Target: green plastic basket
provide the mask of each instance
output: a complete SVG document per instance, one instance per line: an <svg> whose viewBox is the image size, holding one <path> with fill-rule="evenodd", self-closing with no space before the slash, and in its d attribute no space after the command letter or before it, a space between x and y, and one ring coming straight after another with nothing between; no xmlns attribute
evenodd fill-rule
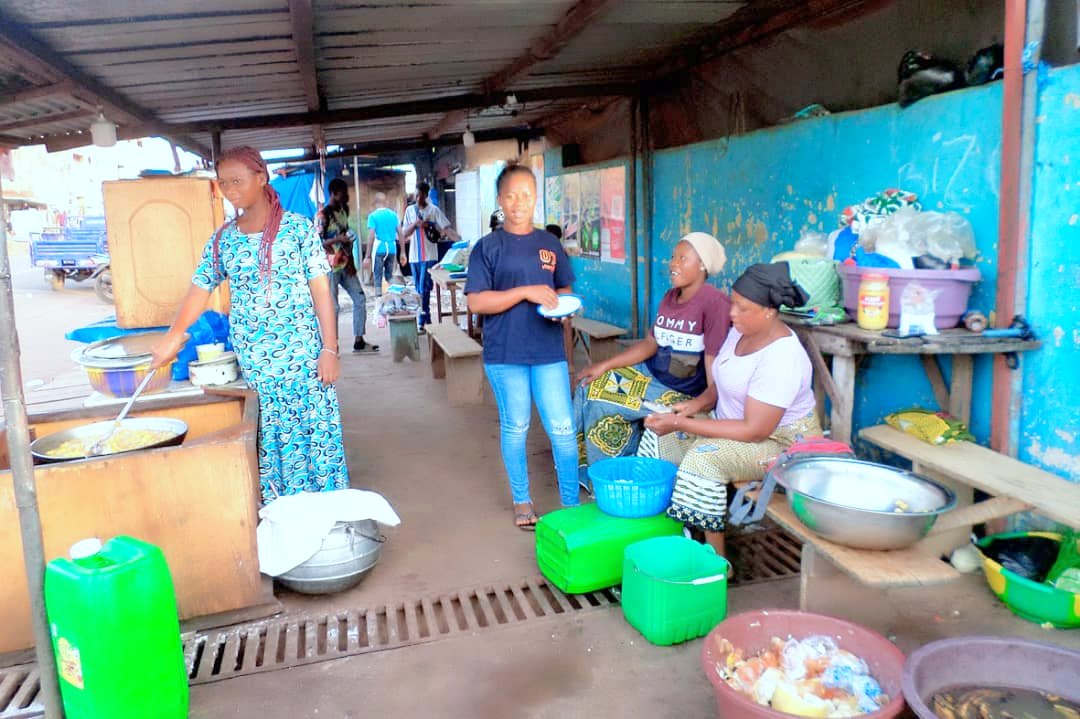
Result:
<svg viewBox="0 0 1080 719"><path fill-rule="evenodd" d="M707 545L703 545L681 536L649 539L629 546L625 553L621 602L625 619L653 644L667 646L704 636L725 618L727 610L727 577L729 562Z"/></svg>
<svg viewBox="0 0 1080 719"><path fill-rule="evenodd" d="M590 592L618 585L622 579L624 552L630 544L654 537L681 534L682 525L662 514L651 517L636 519L619 518L604 514L594 502L549 513L541 518L536 529L536 554L538 566L546 578L561 591L574 594Z"/></svg>

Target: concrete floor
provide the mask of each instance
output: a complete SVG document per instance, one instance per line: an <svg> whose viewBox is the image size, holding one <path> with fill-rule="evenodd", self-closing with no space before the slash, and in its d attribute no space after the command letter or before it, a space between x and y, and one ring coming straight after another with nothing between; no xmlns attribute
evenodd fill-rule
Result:
<svg viewBox="0 0 1080 719"><path fill-rule="evenodd" d="M366 716L509 717L714 717L712 691L700 667L701 641L670 648L653 647L625 622L617 609L605 609L506 626L470 636L458 635L429 643L193 687L192 717L355 717ZM426 362L393 364L385 350L380 356L345 356L339 389L353 486L384 493L403 518L400 528L386 530L389 540L378 568L354 590L321 600L279 591L279 596L289 613L368 607L536 574L533 535L512 528L511 505L499 455L497 414L494 407L449 408L442 382L431 379ZM842 616L853 616L893 638L905 652L937 638L962 634L994 633L1062 643L1080 649L1080 634L1046 630L1014 617L993 598L979 575L943 587L876 594L855 594L845 585L821 587L818 600ZM798 607L798 581L784 580L733 588L730 594L730 613L759 608ZM558 501L546 438L537 420L530 436L530 471L538 512L554 510ZM368 336L387 344L386 330L375 330ZM343 338L349 328L343 317Z"/></svg>
<svg viewBox="0 0 1080 719"><path fill-rule="evenodd" d="M715 717L711 688L700 669L700 640L671 648L653 647L626 624L617 608L591 610L454 635L428 643L192 687L192 718L401 717ZM278 590L287 615L367 608L535 575L534 536L512 527L511 504L499 456L497 415L494 407L452 408L447 403L444 383L431 379L423 337L423 362L394 364L389 357L387 331L374 329L367 337L385 346L378 356L344 356L340 393L352 486L382 492L402 516L402 526L384 530L389 539L378 567L356 588L335 596L316 599ZM1080 632L1050 631L1012 616L990 593L979 575L943 587L872 594L838 583L818 587L818 603L835 615L855 618L894 639L904 652L942 636L980 633L1033 638L1080 649ZM72 370L62 332L109 313L90 301L87 287L53 295L25 265L17 276L16 305L28 380L50 379L52 373ZM781 580L733 588L728 599L730 613L759 608L795 608L798 604L798 580ZM537 420L529 444L533 490L538 512L554 510L559 505L547 442ZM348 312L342 312L342 346L350 335Z"/></svg>

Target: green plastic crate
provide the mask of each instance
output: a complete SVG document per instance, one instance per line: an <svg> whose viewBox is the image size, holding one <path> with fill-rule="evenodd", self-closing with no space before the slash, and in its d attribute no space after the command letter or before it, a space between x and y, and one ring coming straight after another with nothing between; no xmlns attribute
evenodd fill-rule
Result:
<svg viewBox="0 0 1080 719"><path fill-rule="evenodd" d="M662 514L652 517L636 519L619 518L603 514L595 503L591 503L555 511L543 516L536 527L536 552L538 565L544 576L561 591L573 594L589 592L618 585L622 579L624 550L631 544L654 537L681 534L682 525Z"/></svg>
<svg viewBox="0 0 1080 719"><path fill-rule="evenodd" d="M729 564L726 559L717 555L711 546L703 545L681 536L655 538L633 544L625 550L621 603L625 619L653 644L667 646L704 636L725 618L727 610L727 575Z"/></svg>

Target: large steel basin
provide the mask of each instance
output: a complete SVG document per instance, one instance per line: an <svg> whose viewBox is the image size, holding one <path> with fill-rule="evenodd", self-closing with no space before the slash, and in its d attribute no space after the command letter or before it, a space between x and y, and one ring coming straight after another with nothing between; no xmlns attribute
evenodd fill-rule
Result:
<svg viewBox="0 0 1080 719"><path fill-rule="evenodd" d="M795 516L813 532L832 542L859 549L888 550L904 548L917 542L931 530L938 516L956 506L955 494L945 486L911 472L880 464L845 457L814 457L795 460L772 470L777 482L787 490L789 504Z"/></svg>

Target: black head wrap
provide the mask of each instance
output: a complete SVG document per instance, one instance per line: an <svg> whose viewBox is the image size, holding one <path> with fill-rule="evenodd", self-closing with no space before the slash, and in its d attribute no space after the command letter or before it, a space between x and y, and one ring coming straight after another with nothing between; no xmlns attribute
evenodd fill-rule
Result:
<svg viewBox="0 0 1080 719"><path fill-rule="evenodd" d="M786 261L767 264L755 264L748 268L734 283L733 290L754 303L776 309L782 306L793 307L801 307L809 301L809 295L791 279L789 265Z"/></svg>

